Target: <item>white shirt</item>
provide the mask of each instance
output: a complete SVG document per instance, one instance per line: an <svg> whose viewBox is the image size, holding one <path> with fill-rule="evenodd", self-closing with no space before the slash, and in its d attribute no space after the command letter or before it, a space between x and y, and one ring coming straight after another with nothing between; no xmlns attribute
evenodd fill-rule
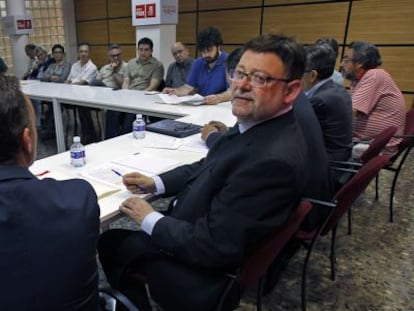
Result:
<svg viewBox="0 0 414 311"><path fill-rule="evenodd" d="M83 65L82 66L80 61L75 62L71 67L71 69L68 77L67 80L71 81L72 84L78 83L82 81L86 81L89 85L96 77L97 73L97 68L94 63L90 60L85 64Z"/></svg>

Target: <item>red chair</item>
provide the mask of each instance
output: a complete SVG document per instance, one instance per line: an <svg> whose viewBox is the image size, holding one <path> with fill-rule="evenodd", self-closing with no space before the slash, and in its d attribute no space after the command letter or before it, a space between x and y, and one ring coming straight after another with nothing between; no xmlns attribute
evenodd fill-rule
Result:
<svg viewBox="0 0 414 311"><path fill-rule="evenodd" d="M393 205L395 190L396 185L398 177L407 157L414 145L414 106L406 114L406 119L404 135L398 136L402 138L402 139L398 146L398 152L391 156L390 161L383 169L393 172L394 176L392 182L390 193L389 204L389 218L390 222L393 222ZM378 175L376 176L375 191L376 189L375 196L376 200L378 200ZM399 161L396 160L399 159Z"/></svg>
<svg viewBox="0 0 414 311"><path fill-rule="evenodd" d="M310 202L306 200L302 200L301 202L291 215L284 225L277 229L270 237L245 259L237 274L229 276L230 279L226 289L220 299L217 309L223 311L228 294L235 286L238 286L242 295L244 291L258 284L256 303L257 309L258 311L262 310L262 297L264 277L269 266L279 254L288 242L298 231L306 216L310 211L312 206Z"/></svg>
<svg viewBox="0 0 414 311"><path fill-rule="evenodd" d="M398 127L392 126L385 129L372 140L368 148L361 156L357 161L331 161L331 165L340 165L343 167L336 167L333 169L344 171L345 176L347 176L342 182L341 188L363 165L376 156L380 154L396 132ZM348 210L348 234L351 234L352 230L352 214L351 210Z"/></svg>
<svg viewBox="0 0 414 311"><path fill-rule="evenodd" d="M318 237L327 235L330 232L332 232L330 253L331 275L331 279L335 280L335 241L337 226L339 222L345 213L350 210L353 203L360 195L383 167L389 162L389 155L380 155L373 158L360 168L354 176L338 191L333 200L333 202L325 202L314 200L309 200L315 205L319 204L322 205L332 207L332 211L323 224L311 231L299 230L296 237L305 242L309 242L307 254L304 262L302 278L302 310L306 310L306 291L307 269L313 247L316 242Z"/></svg>

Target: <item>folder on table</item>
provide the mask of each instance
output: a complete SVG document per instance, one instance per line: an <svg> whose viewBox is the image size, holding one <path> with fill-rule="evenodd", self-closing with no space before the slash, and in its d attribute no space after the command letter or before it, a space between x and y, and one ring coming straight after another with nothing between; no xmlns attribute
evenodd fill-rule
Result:
<svg viewBox="0 0 414 311"><path fill-rule="evenodd" d="M153 123L149 124L146 127L147 130L150 131L175 137L179 137L181 138L189 136L200 132L202 127L201 126L190 123L173 120L167 119Z"/></svg>

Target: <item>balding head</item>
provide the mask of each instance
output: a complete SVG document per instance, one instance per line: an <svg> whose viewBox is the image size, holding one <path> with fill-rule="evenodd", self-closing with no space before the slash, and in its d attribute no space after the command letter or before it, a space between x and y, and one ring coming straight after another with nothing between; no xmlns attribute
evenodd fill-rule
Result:
<svg viewBox="0 0 414 311"><path fill-rule="evenodd" d="M181 42L177 42L173 44L171 48L171 52L177 63L182 63L189 56L189 52L185 45Z"/></svg>

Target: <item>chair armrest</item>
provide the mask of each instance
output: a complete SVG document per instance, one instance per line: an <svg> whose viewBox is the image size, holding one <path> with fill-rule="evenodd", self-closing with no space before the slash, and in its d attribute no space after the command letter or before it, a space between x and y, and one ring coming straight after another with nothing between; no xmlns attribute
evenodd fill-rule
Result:
<svg viewBox="0 0 414 311"><path fill-rule="evenodd" d="M337 167L330 167L331 170L339 171L343 172L352 173L354 174L358 172L358 170L349 168Z"/></svg>
<svg viewBox="0 0 414 311"><path fill-rule="evenodd" d="M119 291L111 287L100 287L99 290L99 294L103 293L109 296L114 299L118 302L129 311L139 311L139 309L123 294Z"/></svg>
<svg viewBox="0 0 414 311"><path fill-rule="evenodd" d="M336 204L332 202L325 201L309 198L304 198L304 200L306 200L312 203L313 204L321 205L323 206L332 207L332 208L336 207Z"/></svg>
<svg viewBox="0 0 414 311"><path fill-rule="evenodd" d="M362 163L351 161L340 161L330 160L329 163L332 164L344 165L353 166L362 167L363 165Z"/></svg>

